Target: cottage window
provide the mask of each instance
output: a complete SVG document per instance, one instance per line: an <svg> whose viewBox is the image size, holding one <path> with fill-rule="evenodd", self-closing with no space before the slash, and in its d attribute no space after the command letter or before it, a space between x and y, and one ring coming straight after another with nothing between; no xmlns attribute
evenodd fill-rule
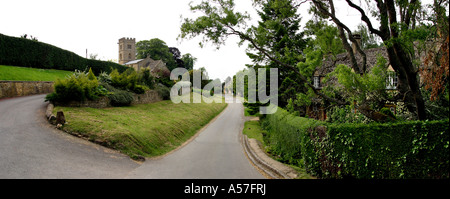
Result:
<svg viewBox="0 0 450 199"><path fill-rule="evenodd" d="M398 83L398 78L395 72L390 72L387 74L386 83L386 89L390 90L394 90L397 89Z"/></svg>

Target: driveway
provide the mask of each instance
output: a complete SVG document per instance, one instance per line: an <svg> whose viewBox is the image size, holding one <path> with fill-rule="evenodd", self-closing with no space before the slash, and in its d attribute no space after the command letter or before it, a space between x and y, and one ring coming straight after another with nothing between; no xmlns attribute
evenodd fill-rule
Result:
<svg viewBox="0 0 450 199"><path fill-rule="evenodd" d="M117 152L61 132L55 129L45 121L44 111L47 104L44 101L45 95L34 96L0 100L0 178L20 178L87 178L91 179L124 178L188 178L192 179L203 178L264 178L261 174L252 166L246 157L240 141L240 134L243 123L243 108L241 104L229 104L228 108L212 123L187 145L163 157L148 160L140 164L133 161L128 157Z"/></svg>

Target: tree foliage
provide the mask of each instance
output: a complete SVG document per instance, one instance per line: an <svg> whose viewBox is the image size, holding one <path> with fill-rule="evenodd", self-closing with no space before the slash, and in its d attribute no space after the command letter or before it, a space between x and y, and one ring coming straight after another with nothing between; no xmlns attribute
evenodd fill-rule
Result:
<svg viewBox="0 0 450 199"><path fill-rule="evenodd" d="M198 59L194 57L189 53L185 54L181 57L181 59L183 62L183 67L187 69L188 70L193 70L195 63L197 60Z"/></svg>
<svg viewBox="0 0 450 199"><path fill-rule="evenodd" d="M172 57L175 56L171 53L169 48L165 42L157 38L153 38L155 39L139 41L136 45L137 55L137 59L143 59L149 57L155 60L161 60L165 63L169 70L172 70L177 67L176 60Z"/></svg>
<svg viewBox="0 0 450 199"><path fill-rule="evenodd" d="M200 13L199 17L192 19L186 18L182 24L180 38L191 38L203 35L202 46L204 42L210 42L220 48L229 36L237 36L240 40L239 44L249 43L249 56L263 66L270 62L280 68L280 71L294 74L294 76L285 75L286 82L282 85L288 86L292 82L300 83L309 91L296 99L302 100L313 95L318 97L327 102L338 105L351 105L347 100L332 93L315 88L311 80L312 73L322 60L321 56L330 55L335 55L343 49L347 52L350 63L349 67L358 75L364 77L371 73L367 64L367 56L363 50L377 44L373 36L381 38L388 54L388 62L396 72L398 79L398 95L391 97L392 101L404 102L409 112L421 120L427 119L424 97L420 88L421 87L417 73L419 65L415 41L425 41L429 32L422 19L424 11L420 1L416 0L406 1L382 0L374 2L361 2L357 4L349 0L345 1L349 8L355 10L360 14L363 25L359 29L367 41L359 45L351 29L338 18L333 0L311 0L311 11L323 19L315 21L332 21L336 28L324 26L318 23L310 22L311 38L324 37L315 41L313 47L300 51L288 46L288 42L301 40L291 38L296 35L286 29L286 24L295 25L288 20L277 20L296 12L296 8L305 2L295 2L292 10L287 5L292 1L272 0L255 0L253 5L263 7L260 13L262 20L257 26L248 26L247 23L250 18L247 13L237 12L233 0L213 0L211 1L203 1L196 5L190 4L192 12ZM373 116L374 111L362 100L362 104L356 104L356 108ZM381 25L378 29L374 26L373 19ZM362 3L367 3L368 10L363 9ZM273 14L278 12L281 17L277 18ZM336 32L341 42L336 42ZM353 52L352 44L356 47L356 52ZM322 30L324 34L313 30ZM361 58L361 63L356 60ZM368 18L372 14L372 19Z"/></svg>

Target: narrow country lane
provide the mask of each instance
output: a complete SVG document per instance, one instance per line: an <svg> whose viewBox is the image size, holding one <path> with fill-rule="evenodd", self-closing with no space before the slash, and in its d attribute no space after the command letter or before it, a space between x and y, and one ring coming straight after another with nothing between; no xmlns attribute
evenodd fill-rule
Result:
<svg viewBox="0 0 450 199"><path fill-rule="evenodd" d="M44 100L45 95L32 96L0 100L0 179L42 179L81 178L96 179L123 178L178 179L178 178L199 179L222 178L226 179L257 178L264 178L251 164L244 153L239 136L243 125L243 108L242 104L231 103L222 114L187 145L176 151L158 159L150 159L142 164L138 164L126 156L117 152L61 132L51 127L45 120L44 112L47 104Z"/></svg>
<svg viewBox="0 0 450 199"><path fill-rule="evenodd" d="M259 179L264 178L251 164L246 156L241 143L240 133L244 125L243 107L241 103L229 103L228 107L194 139L190 143L178 150L170 154L160 158L146 160L144 164L134 171L130 173L129 178L164 179Z"/></svg>

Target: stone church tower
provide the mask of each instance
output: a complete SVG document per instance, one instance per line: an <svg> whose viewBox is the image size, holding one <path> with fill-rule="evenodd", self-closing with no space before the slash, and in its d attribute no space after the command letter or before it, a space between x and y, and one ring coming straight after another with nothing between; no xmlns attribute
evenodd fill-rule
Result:
<svg viewBox="0 0 450 199"><path fill-rule="evenodd" d="M125 65L124 64L135 60L136 58L136 42L135 38L124 38L126 37L119 39L119 64Z"/></svg>

